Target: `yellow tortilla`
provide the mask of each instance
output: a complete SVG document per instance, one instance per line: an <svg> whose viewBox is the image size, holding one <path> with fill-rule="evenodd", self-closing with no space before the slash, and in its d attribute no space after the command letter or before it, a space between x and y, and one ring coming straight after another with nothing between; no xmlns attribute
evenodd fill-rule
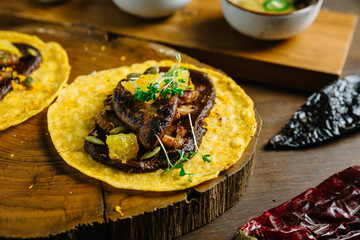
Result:
<svg viewBox="0 0 360 240"><path fill-rule="evenodd" d="M44 42L36 36L21 33L6 31L0 31L0 38L15 43L24 43L38 49L42 56L42 62L39 68L33 71L30 75L35 80L34 89L15 89L9 92L0 102L0 130L16 125L25 121L40 112L49 105L53 101L67 81L70 73L70 68L67 55L65 51L58 43L52 42Z"/></svg>
<svg viewBox="0 0 360 240"><path fill-rule="evenodd" d="M201 68L188 64L180 64L184 67L206 72L215 85L217 97L215 105L206 121L209 127L200 147L200 151L204 154L211 154L211 163L204 163L199 153L191 159L191 164L185 161L184 166L186 171L197 175L191 177L192 182L189 182L187 176L179 177L179 169L174 169L164 175L161 169L155 172L147 173L128 173L102 164L93 160L84 150L84 139L91 130L94 124L94 116L103 109L103 101L106 97L127 74L133 72L143 72L151 66L173 66L174 62L167 60L158 62L154 61L147 61L141 64L134 64L129 67L121 67L99 72L86 76L80 76L60 93L56 102L48 110L48 125L52 140L59 153L67 163L85 174L108 183L113 186L119 188L153 191L170 191L188 188L210 179L216 178L221 170L225 170L236 163L241 157L247 145L255 133L256 123L252 100L246 94L230 77L210 69Z"/></svg>

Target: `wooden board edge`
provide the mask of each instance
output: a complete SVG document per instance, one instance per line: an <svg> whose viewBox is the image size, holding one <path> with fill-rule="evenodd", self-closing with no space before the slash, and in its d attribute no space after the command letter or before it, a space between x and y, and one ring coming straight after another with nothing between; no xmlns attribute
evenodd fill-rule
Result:
<svg viewBox="0 0 360 240"><path fill-rule="evenodd" d="M179 48L175 46L172 46L180 51L188 54L200 61L206 61L206 63L225 72L229 75L233 77L273 86L277 86L288 89L299 90L307 92L313 92L336 80L340 77L341 72L337 73L326 73L318 71L309 70L288 66L283 66L272 63L226 55L226 58L222 57L222 53L214 52L203 52L202 50L185 48Z"/></svg>
<svg viewBox="0 0 360 240"><path fill-rule="evenodd" d="M251 174L253 163L253 156L238 173L224 179L223 181L207 191L200 193L194 190L190 191L186 199L164 208L157 209L153 212L147 212L130 218L120 219L116 221L108 221L110 228L110 234L117 239L169 239L180 236L212 221L228 209L237 203L245 191L248 182ZM233 190L224 191L224 189L234 186L238 189L238 192L232 196ZM155 222L163 224L151 224Z"/></svg>
<svg viewBox="0 0 360 240"><path fill-rule="evenodd" d="M194 187L194 190L200 193L207 191L212 187L228 178L237 173L238 169L242 169L247 163L250 159L252 159L256 151L257 145L257 144L262 127L262 121L260 116L259 113L256 108L254 108L256 123L257 121L257 127L254 136L250 142L249 143L241 157L241 159L231 167L225 171L221 172L217 178L200 184Z"/></svg>
<svg viewBox="0 0 360 240"><path fill-rule="evenodd" d="M346 62L347 59L349 55L351 45L354 38L354 37L358 23L359 23L359 16L357 15L352 15L353 17L353 27L351 32L349 32L349 39L351 39L352 40L348 42L346 46L345 45L346 50L343 61L341 66L341 70L338 71L339 76L342 76Z"/></svg>
<svg viewBox="0 0 360 240"><path fill-rule="evenodd" d="M35 224L32 228L31 226L30 232L22 231L16 226L14 230L10 230L0 223L0 239L69 239L76 239L74 236L82 235L88 240L88 236L93 236L99 233L105 232L105 225L102 225L105 221L103 213L104 209L103 197L101 193L101 182L95 179L99 184L94 187L100 191L96 196L99 196L99 213L96 217L96 220L92 219L88 219L84 220L80 218L69 220L59 229L55 229L54 227L50 227L44 231L38 231ZM47 23L36 21L33 22L28 20L12 16L7 16L9 27L1 30L12 30L29 34L52 34L55 30L59 33L62 28L67 28L66 34L72 35L74 31L78 34L83 34L84 36L91 35L98 40L107 41L107 33L100 28L79 24L69 24ZM41 121L39 125L42 129L38 129L44 136L33 142L43 142L45 138L50 139L47 127L46 115L48 108L48 106L39 113L26 121L25 122L1 131L3 133L16 133L16 131L20 131L30 120L30 125L35 126L34 122L38 121L38 119L43 119L46 121ZM30 193L24 201L24 216L27 209L35 208L32 206L26 206L26 203L30 197ZM44 143L46 149L50 148L55 149L51 140ZM36 188L35 184L38 173L36 171L33 184L27 190L33 190ZM50 212L60 208L53 208L45 211ZM18 137L24 139L20 134L13 134ZM28 137L26 142L33 141ZM43 218L44 223L48 220L48 219ZM70 191L70 195L76 196ZM58 165L59 170L63 168ZM27 221L18 221L22 223ZM43 207L46 209L47 205ZM10 216L13 214L11 211ZM39 180L40 182L44 180Z"/></svg>
<svg viewBox="0 0 360 240"><path fill-rule="evenodd" d="M252 172L254 156L256 151L258 139L262 128L262 122L259 114L255 108L257 124L258 123L257 131L243 155L248 160L239 166L234 166L223 173L218 178L202 184L203 186L193 188L187 191L187 198L163 208L156 209L152 212L146 212L129 218L114 220L108 220L110 227L111 236L121 239L168 239L175 238L202 226L210 222L215 219L238 202L243 194L244 194ZM159 222L164 224L153 225L153 222Z"/></svg>
<svg viewBox="0 0 360 240"><path fill-rule="evenodd" d="M177 43L172 43L165 39L163 40L147 38L141 36L137 36L113 29L104 29L109 33L113 35L119 35L126 36L131 38L145 40L164 44L187 54L214 67L222 70L232 76L255 82L271 85L283 87L290 89L300 90L308 92L312 92L321 88L340 77L342 73L350 47L358 19L358 15L321 10L324 12L328 12L340 15L344 15L352 17L353 26L349 32L349 41L345 44L346 52L341 60L339 68L329 72L313 69L307 69L299 67L282 65L257 59L253 59L246 56L231 54L212 49L202 48L196 48ZM0 14L4 15L15 16L18 18L29 19L33 21L44 22L66 26L69 25L82 25L89 28L91 25L53 21L50 19L46 19L36 16L31 16L21 12L14 14L6 10L0 10ZM95 28L102 28L98 26Z"/></svg>

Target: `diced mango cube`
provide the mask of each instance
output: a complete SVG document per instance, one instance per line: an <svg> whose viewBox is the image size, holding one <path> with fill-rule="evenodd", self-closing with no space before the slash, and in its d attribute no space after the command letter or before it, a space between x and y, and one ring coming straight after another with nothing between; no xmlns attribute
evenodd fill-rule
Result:
<svg viewBox="0 0 360 240"><path fill-rule="evenodd" d="M132 133L127 134L121 133L117 134L107 136L106 142L108 146L109 150L109 155L111 159L118 159L124 161L125 161L137 158L137 153L139 149L139 145L138 144L136 135Z"/></svg>

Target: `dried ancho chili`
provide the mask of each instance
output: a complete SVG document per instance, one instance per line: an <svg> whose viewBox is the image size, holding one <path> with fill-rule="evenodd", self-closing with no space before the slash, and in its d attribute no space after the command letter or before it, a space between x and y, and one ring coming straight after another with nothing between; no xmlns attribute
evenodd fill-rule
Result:
<svg viewBox="0 0 360 240"><path fill-rule="evenodd" d="M322 90L312 94L301 108L295 112L293 116L281 131L270 140L269 145L276 149L302 148L311 146L339 136L347 132L351 131L360 127L360 75L352 75L336 81Z"/></svg>
<svg viewBox="0 0 360 240"><path fill-rule="evenodd" d="M305 240L316 239L320 240L331 239L340 239L345 240L356 239L360 239L360 166L353 166L338 173L331 176L315 188L309 189L293 199L265 212L262 216L254 218L238 229L237 240L250 240L254 239L263 240L277 240L281 239L298 240Z"/></svg>

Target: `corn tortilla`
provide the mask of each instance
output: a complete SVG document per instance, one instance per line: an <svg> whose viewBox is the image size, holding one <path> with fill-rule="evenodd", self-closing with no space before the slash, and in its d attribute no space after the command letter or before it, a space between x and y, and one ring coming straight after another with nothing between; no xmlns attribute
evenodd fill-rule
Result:
<svg viewBox="0 0 360 240"><path fill-rule="evenodd" d="M9 41L15 43L22 43L27 44L39 50L42 56L42 62L39 68L33 71L30 75L35 81L33 89L15 89L6 94L4 98L0 102L0 131L23 122L40 112L49 105L55 98L68 79L70 71L68 57L65 50L56 42L48 42L46 43L36 36L16 32L6 31L0 31L0 39Z"/></svg>
<svg viewBox="0 0 360 240"><path fill-rule="evenodd" d="M230 77L210 69L200 68L183 62L181 66L207 73L214 83L217 95L215 104L210 114L205 120L208 125L208 130L199 149L204 154L211 154L211 163L204 163L199 153L191 159L191 164L184 162L185 170L196 175L191 177L192 182L189 182L187 176L179 177L179 169L174 169L164 174L162 169L148 173L128 173L102 164L93 160L84 150L84 139L93 128L95 114L104 109L103 101L113 90L119 81L125 78L127 74L134 72L143 72L151 66L174 66L174 61L166 60L158 62L150 60L140 64L134 64L130 66L101 71L87 76L80 76L60 93L56 102L48 110L48 125L51 137L55 147L63 159L70 165L87 175L98 179L118 188L152 191L169 191L185 189L196 185L200 183L217 177L220 171L228 168L238 161L255 132L256 128L256 123L252 100L245 93Z"/></svg>

